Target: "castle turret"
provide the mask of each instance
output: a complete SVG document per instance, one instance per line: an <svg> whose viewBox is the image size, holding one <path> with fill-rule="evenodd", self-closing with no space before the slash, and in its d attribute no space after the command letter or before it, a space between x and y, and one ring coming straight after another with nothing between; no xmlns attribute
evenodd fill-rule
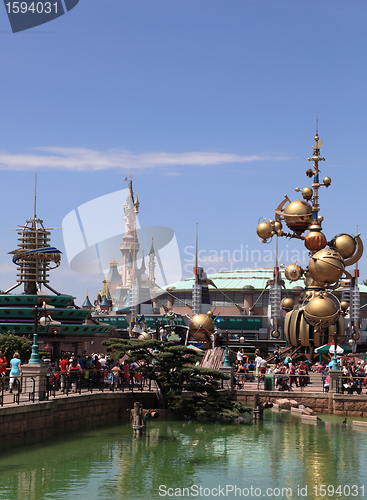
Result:
<svg viewBox="0 0 367 500"><path fill-rule="evenodd" d="M106 278L111 295L114 297L116 288L121 285L121 277L117 269L118 261L116 258L111 258L110 261L110 268L108 273L106 276Z"/></svg>
<svg viewBox="0 0 367 500"><path fill-rule="evenodd" d="M90 301L88 291L87 291L85 300L82 305L82 309L93 310L94 308Z"/></svg>

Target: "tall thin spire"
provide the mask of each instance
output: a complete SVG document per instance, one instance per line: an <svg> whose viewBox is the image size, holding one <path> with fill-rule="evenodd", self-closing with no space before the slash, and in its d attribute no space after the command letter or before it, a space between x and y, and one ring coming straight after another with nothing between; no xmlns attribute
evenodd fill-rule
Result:
<svg viewBox="0 0 367 500"><path fill-rule="evenodd" d="M36 220L36 204L37 188L37 173L35 173L35 184L34 201L34 212L33 219Z"/></svg>
<svg viewBox="0 0 367 500"><path fill-rule="evenodd" d="M197 270L198 266L198 221L196 224L196 241L195 258L195 282L198 283L198 274Z"/></svg>
<svg viewBox="0 0 367 500"><path fill-rule="evenodd" d="M155 255L154 244L154 237L152 237L151 249L150 250L149 255Z"/></svg>
<svg viewBox="0 0 367 500"><path fill-rule="evenodd" d="M316 135L318 135L318 112L316 112Z"/></svg>
<svg viewBox="0 0 367 500"><path fill-rule="evenodd" d="M154 237L152 237L152 241L151 248L149 254L149 280L153 283L155 280L154 272L155 268L155 258L154 241Z"/></svg>

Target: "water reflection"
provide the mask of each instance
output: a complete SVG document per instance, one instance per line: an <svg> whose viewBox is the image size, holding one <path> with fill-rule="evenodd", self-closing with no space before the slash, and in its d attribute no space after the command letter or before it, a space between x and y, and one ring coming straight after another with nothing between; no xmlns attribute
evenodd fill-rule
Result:
<svg viewBox="0 0 367 500"><path fill-rule="evenodd" d="M283 413L279 414L268 411L264 422L239 426L154 421L148 424L146 437L133 438L131 425L125 425L74 436L69 440L30 448L3 456L0 462L0 499L25 500L80 498L92 500L111 498L134 500L145 498L163 498L159 494L160 486L184 489L194 484L209 488L230 484L243 488L253 486L265 492L266 488L292 488L292 499L296 497L298 487L308 486L308 499L316 498L313 494L313 486L323 484L363 486L367 481L367 472L363 468L363 458L367 451L366 434L341 425L328 422L316 425L301 424L299 417Z"/></svg>

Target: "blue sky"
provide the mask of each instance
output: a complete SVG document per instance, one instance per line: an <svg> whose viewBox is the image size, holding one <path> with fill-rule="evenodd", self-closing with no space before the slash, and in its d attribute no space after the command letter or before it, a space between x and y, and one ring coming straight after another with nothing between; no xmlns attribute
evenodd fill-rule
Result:
<svg viewBox="0 0 367 500"><path fill-rule="evenodd" d="M233 268L272 265L264 260L265 252L275 252L275 241L266 246L260 243L255 231L259 216L274 218L274 210L286 193L292 200L300 198L293 188L311 185L304 173L309 168L317 113L319 118L319 132L323 140L321 174L332 177L332 185L321 192L321 213L325 218L323 229L328 239L341 232L356 233L356 224L363 239L367 233L364 211L366 150L366 36L367 6L365 0L331 0L300 2L284 0L81 0L71 12L47 24L13 35L4 9L0 9L0 54L2 99L0 127L0 168L3 215L0 224L1 243L0 250L1 289L5 289L15 282L15 268L7 252L17 247L17 233L6 231L22 224L33 214L33 173L38 172L38 214L47 226L60 227L65 216L81 204L126 187L124 177L132 171L134 188L140 194L140 224L171 227L176 233L185 276L188 272L197 222L204 267L217 270ZM87 288L92 298L101 286L102 276L77 273L69 269L65 255L62 266L51 275L51 285L64 293L75 294L81 302ZM279 240L280 252L302 251L302 242ZM52 243L64 251L62 230L54 230ZM362 280L367 278L367 259L364 255L360 262ZM252 259L250 251L261 250L262 262ZM106 219L114 207L105 206Z"/></svg>

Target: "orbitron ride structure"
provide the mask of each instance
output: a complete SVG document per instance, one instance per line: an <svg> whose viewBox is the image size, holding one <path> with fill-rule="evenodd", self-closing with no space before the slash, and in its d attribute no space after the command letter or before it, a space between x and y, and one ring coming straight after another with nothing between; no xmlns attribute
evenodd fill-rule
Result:
<svg viewBox="0 0 367 500"><path fill-rule="evenodd" d="M341 343L345 336L345 317L349 311L350 317L349 342L352 346L359 338L359 305L358 272L357 263L363 253L363 245L359 233L355 236L344 233L338 234L328 241L322 230L323 216L319 214L319 191L321 187L330 187L331 179L325 176L320 183L319 174L319 162L324 161L320 154L321 140L316 132L312 158L307 159L314 165L306 171L306 176L313 179L312 186L301 190L296 188L297 192L301 191L303 200L291 201L286 195L275 211L275 220L262 219L257 226L257 233L264 243L269 241L273 236L301 240L309 252L310 259L307 268L303 269L296 262L285 267L285 276L290 282L304 278L305 288L299 304L294 305L292 299L284 298L281 302L281 283L278 262L276 262L270 292L272 325L272 338L278 338L280 334L278 326L281 308L287 311L284 321L284 331L288 344L295 346L305 346L307 352L312 353L311 348L330 342ZM344 286L349 287L349 300L340 301L333 292L342 286L342 277ZM355 264L353 275L345 268ZM290 232L283 231L283 223L288 228Z"/></svg>

